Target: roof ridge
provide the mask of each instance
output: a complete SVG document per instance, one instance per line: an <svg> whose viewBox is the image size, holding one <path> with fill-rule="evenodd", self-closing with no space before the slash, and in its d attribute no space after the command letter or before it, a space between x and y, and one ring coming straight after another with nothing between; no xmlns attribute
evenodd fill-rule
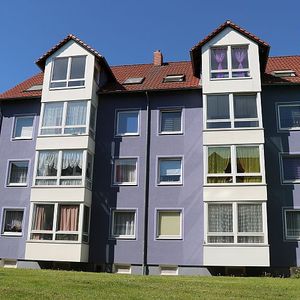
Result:
<svg viewBox="0 0 300 300"><path fill-rule="evenodd" d="M128 64L114 65L110 65L110 67L119 67L134 66L150 65L153 65L154 67L153 63L137 63L135 64ZM190 60L182 60L178 61L170 61L164 62L164 64L175 63L189 63L192 61Z"/></svg>
<svg viewBox="0 0 300 300"><path fill-rule="evenodd" d="M294 55L280 55L276 56L278 55L274 56L269 56L269 58L273 58L288 57L300 57L300 54L296 54Z"/></svg>

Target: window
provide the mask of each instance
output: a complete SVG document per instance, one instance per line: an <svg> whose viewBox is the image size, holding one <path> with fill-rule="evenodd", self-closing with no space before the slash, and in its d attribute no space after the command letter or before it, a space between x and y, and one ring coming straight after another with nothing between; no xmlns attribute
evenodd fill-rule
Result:
<svg viewBox="0 0 300 300"><path fill-rule="evenodd" d="M283 183L299 183L300 181L300 154L283 154L281 155L282 165L282 179Z"/></svg>
<svg viewBox="0 0 300 300"><path fill-rule="evenodd" d="M135 238L135 211L119 211L115 210L114 212L113 210L112 227L112 236L116 238Z"/></svg>
<svg viewBox="0 0 300 300"><path fill-rule="evenodd" d="M251 77L250 76L248 57L248 46L227 46L217 47L211 48L210 54L211 72L211 79L237 78Z"/></svg>
<svg viewBox="0 0 300 300"><path fill-rule="evenodd" d="M276 70L272 72L272 75L276 77L294 77L296 76L296 72L293 70Z"/></svg>
<svg viewBox="0 0 300 300"><path fill-rule="evenodd" d="M92 189L93 170L93 155L88 152L87 154L87 158L86 175L86 183L88 188L91 189Z"/></svg>
<svg viewBox="0 0 300 300"><path fill-rule="evenodd" d="M97 114L96 107L93 105L91 105L90 123L89 130L89 135L93 138L95 138L96 124L96 120Z"/></svg>
<svg viewBox="0 0 300 300"><path fill-rule="evenodd" d="M79 231L78 227L79 217L79 205L71 204L35 204L33 212L32 226L30 238L33 240L47 240L70 241L78 241L79 237ZM54 222L55 218L58 221Z"/></svg>
<svg viewBox="0 0 300 300"><path fill-rule="evenodd" d="M160 275L178 275L178 266L160 266Z"/></svg>
<svg viewBox="0 0 300 300"><path fill-rule="evenodd" d="M158 210L157 213L157 229L156 238L159 239L181 239L182 237L182 212L179 210Z"/></svg>
<svg viewBox="0 0 300 300"><path fill-rule="evenodd" d="M75 56L73 57L69 57L57 58L53 61L52 74L51 79L50 88L55 88L78 87L83 87L85 83L85 72L86 56Z"/></svg>
<svg viewBox="0 0 300 300"><path fill-rule="evenodd" d="M82 241L86 243L90 242L89 241L89 232L90 214L90 208L88 206L84 206L83 224L82 237Z"/></svg>
<svg viewBox="0 0 300 300"><path fill-rule="evenodd" d="M259 127L259 119L257 109L257 94L220 94L218 95L208 95L204 98L206 98L207 113L206 118L206 129L232 128L244 128Z"/></svg>
<svg viewBox="0 0 300 300"><path fill-rule="evenodd" d="M139 133L139 111L118 111L117 114L117 130L116 135L122 136L129 135L138 135Z"/></svg>
<svg viewBox="0 0 300 300"><path fill-rule="evenodd" d="M285 211L284 209L285 225L285 235L286 239L300 240L300 210L292 209L286 209Z"/></svg>
<svg viewBox="0 0 300 300"><path fill-rule="evenodd" d="M123 265L115 264L114 267L114 272L120 274L131 274L131 266L129 265Z"/></svg>
<svg viewBox="0 0 300 300"><path fill-rule="evenodd" d="M238 243L248 244L255 243L265 243L264 235L265 235L263 228L263 212L262 204L254 203L209 203L207 206L207 243L212 244L221 244L225 243L229 244Z"/></svg>
<svg viewBox="0 0 300 300"><path fill-rule="evenodd" d="M35 183L37 185L83 185L83 177L84 173L82 172L83 164L83 154L87 153L80 150L65 150L61 151L38 151L38 158L36 174ZM87 172L91 172L90 170Z"/></svg>
<svg viewBox="0 0 300 300"><path fill-rule="evenodd" d="M42 135L50 135L71 134L75 135L82 134L86 134L87 128L87 101L68 101L64 102L59 102L45 103L42 108L43 114L40 133Z"/></svg>
<svg viewBox="0 0 300 300"><path fill-rule="evenodd" d="M182 158L159 158L158 161L158 184L182 184Z"/></svg>
<svg viewBox="0 0 300 300"><path fill-rule="evenodd" d="M163 82L181 82L185 81L185 75L183 74L177 74L179 75L175 74L177 75L168 75L165 77L164 78Z"/></svg>
<svg viewBox="0 0 300 300"><path fill-rule="evenodd" d="M33 128L34 120L34 116L17 116L19 117L15 117L15 121L13 135L13 139L32 139L33 135Z"/></svg>
<svg viewBox="0 0 300 300"><path fill-rule="evenodd" d="M119 159L115 159L114 164L114 184L117 185L136 185L137 183L137 159L135 158L121 158Z"/></svg>
<svg viewBox="0 0 300 300"><path fill-rule="evenodd" d="M40 84L36 85L33 85L25 90L24 91L24 92L29 91L42 91L43 85L42 84L38 85Z"/></svg>
<svg viewBox="0 0 300 300"><path fill-rule="evenodd" d="M27 185L28 167L29 161L10 161L9 163L9 167L7 185L10 186L25 186Z"/></svg>
<svg viewBox="0 0 300 300"><path fill-rule="evenodd" d="M146 78L142 77L129 77L131 78L127 78L123 83L124 84L141 84L144 80Z"/></svg>
<svg viewBox="0 0 300 300"><path fill-rule="evenodd" d="M300 103L297 103L293 104L282 104L278 105L278 111L279 129L282 130L300 130Z"/></svg>
<svg viewBox="0 0 300 300"><path fill-rule="evenodd" d="M249 183L262 183L262 164L261 160L262 146L252 146L248 145L246 146L233 146L207 147L207 184L214 184Z"/></svg>
<svg viewBox="0 0 300 300"><path fill-rule="evenodd" d="M24 211L19 209L4 209L3 211L3 215L2 234L5 235L22 235L23 221L23 219Z"/></svg>
<svg viewBox="0 0 300 300"><path fill-rule="evenodd" d="M160 133L163 134L175 134L182 133L182 112L181 108L176 110L161 110L160 113Z"/></svg>

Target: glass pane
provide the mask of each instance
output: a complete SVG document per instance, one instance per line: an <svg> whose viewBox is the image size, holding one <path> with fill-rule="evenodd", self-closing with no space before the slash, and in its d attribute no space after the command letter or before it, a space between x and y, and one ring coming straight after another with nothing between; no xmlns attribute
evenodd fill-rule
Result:
<svg viewBox="0 0 300 300"><path fill-rule="evenodd" d="M228 119L230 118L229 109L229 95L210 95L208 96L207 97L207 118L208 120L219 119Z"/></svg>
<svg viewBox="0 0 300 300"><path fill-rule="evenodd" d="M52 128L50 129L41 129L41 135L54 135L61 134L62 132L62 128Z"/></svg>
<svg viewBox="0 0 300 300"><path fill-rule="evenodd" d="M229 78L229 73L227 72L221 71L219 72L215 72L211 73L211 77L212 79L216 79Z"/></svg>
<svg viewBox="0 0 300 300"><path fill-rule="evenodd" d="M216 174L231 173L231 158L230 147L209 147L208 150L208 173L211 174Z"/></svg>
<svg viewBox="0 0 300 300"><path fill-rule="evenodd" d="M80 179L61 179L60 181L60 185L82 185L82 180Z"/></svg>
<svg viewBox="0 0 300 300"><path fill-rule="evenodd" d="M232 236L208 236L208 243L234 243L234 237Z"/></svg>
<svg viewBox="0 0 300 300"><path fill-rule="evenodd" d="M93 169L92 171L93 163L93 156L89 153L87 153L87 162L86 177L88 180L92 180L92 175Z"/></svg>
<svg viewBox="0 0 300 300"><path fill-rule="evenodd" d="M133 212L119 212L115 211L113 216L113 220L114 224L113 225L113 235L116 236L134 236L135 232L134 225L135 227L135 213Z"/></svg>
<svg viewBox="0 0 300 300"><path fill-rule="evenodd" d="M85 76L85 68L86 58L85 56L81 56L79 57L72 57L71 60L71 64L70 79L77 79L84 78Z"/></svg>
<svg viewBox="0 0 300 300"><path fill-rule="evenodd" d="M181 181L181 159L173 159L175 160L167 159L160 159L159 162L159 170L160 174L159 178L160 182L176 182Z"/></svg>
<svg viewBox="0 0 300 300"><path fill-rule="evenodd" d="M4 226L3 231L6 232L22 232L22 231L23 211L17 211L13 210L9 211L10 210L5 210L4 212L5 218L3 228Z"/></svg>
<svg viewBox="0 0 300 300"><path fill-rule="evenodd" d="M221 70L228 69L227 58L227 47L222 47L217 48L212 48L211 51L211 70Z"/></svg>
<svg viewBox="0 0 300 300"><path fill-rule="evenodd" d="M34 233L32 234L31 235L31 239L34 240L52 240L52 234L46 234Z"/></svg>
<svg viewBox="0 0 300 300"><path fill-rule="evenodd" d="M115 161L115 183L119 184L120 183L135 183L136 181L136 159L120 159Z"/></svg>
<svg viewBox="0 0 300 300"><path fill-rule="evenodd" d="M253 127L257 127L259 126L259 122L257 121L241 121L237 122L234 122L234 127L237 128L242 128Z"/></svg>
<svg viewBox="0 0 300 300"><path fill-rule="evenodd" d="M138 112L118 112L118 125L117 134L121 134L119 135L126 134L137 134L138 132Z"/></svg>
<svg viewBox="0 0 300 300"><path fill-rule="evenodd" d="M81 176L82 174L82 161L83 151L63 151L62 161L62 165L61 176Z"/></svg>
<svg viewBox="0 0 300 300"><path fill-rule="evenodd" d="M231 47L232 65L232 69L247 69L249 68L248 61L248 47L242 46L235 47L237 46L233 46Z"/></svg>
<svg viewBox="0 0 300 300"><path fill-rule="evenodd" d="M87 105L87 101L69 101L71 102L67 102L67 109L66 124L67 126L74 125L86 125Z"/></svg>
<svg viewBox="0 0 300 300"><path fill-rule="evenodd" d="M78 239L78 235L76 234L56 234L56 235L55 239L58 240L62 240L77 241Z"/></svg>
<svg viewBox="0 0 300 300"><path fill-rule="evenodd" d="M19 117L21 118L16 118L16 122L14 136L16 138L32 138L33 127L33 123L34 117Z"/></svg>
<svg viewBox="0 0 300 300"><path fill-rule="evenodd" d="M34 206L36 207L35 208L33 220L33 225L32 229L35 230L52 230L53 228L54 205L46 205L38 204Z"/></svg>
<svg viewBox="0 0 300 300"><path fill-rule="evenodd" d="M290 237L295 238L299 238L300 236L300 211L286 211L286 226L287 236Z"/></svg>
<svg viewBox="0 0 300 300"><path fill-rule="evenodd" d="M207 127L208 129L223 128L231 128L231 123L229 122L207 122Z"/></svg>
<svg viewBox="0 0 300 300"><path fill-rule="evenodd" d="M232 77L236 78L241 77L250 77L250 72L248 71L236 71L232 72Z"/></svg>
<svg viewBox="0 0 300 300"><path fill-rule="evenodd" d="M216 204L213 205L209 204L208 207L208 232L231 232L233 231L232 210L232 205L230 204L220 204L216 205Z"/></svg>
<svg viewBox="0 0 300 300"><path fill-rule="evenodd" d="M53 82L50 84L50 88L55 88L66 87L67 83L68 82L65 81L61 82Z"/></svg>
<svg viewBox="0 0 300 300"><path fill-rule="evenodd" d="M264 237L262 236L238 236L238 243L263 243L264 241Z"/></svg>
<svg viewBox="0 0 300 300"><path fill-rule="evenodd" d="M282 157L283 169L284 180L295 180L300 179L300 156L295 156L297 155L293 156L290 156Z"/></svg>
<svg viewBox="0 0 300 300"><path fill-rule="evenodd" d="M181 111L167 112L162 111L161 114L161 132L181 132Z"/></svg>
<svg viewBox="0 0 300 300"><path fill-rule="evenodd" d="M260 176L237 176L236 178L236 182L239 183L257 183L262 182L262 177Z"/></svg>
<svg viewBox="0 0 300 300"><path fill-rule="evenodd" d="M27 180L28 166L28 161L19 161L15 162L10 162L10 173L9 184L26 184Z"/></svg>
<svg viewBox="0 0 300 300"><path fill-rule="evenodd" d="M68 83L68 87L71 87L84 86L85 82L85 80L77 80L73 81L69 81Z"/></svg>
<svg viewBox="0 0 300 300"><path fill-rule="evenodd" d="M55 179L36 179L35 184L38 185L55 185L57 184L57 180Z"/></svg>
<svg viewBox="0 0 300 300"><path fill-rule="evenodd" d="M91 109L90 122L90 127L89 125L90 131L90 136L91 134L94 138L94 133L96 125L96 109L94 105L91 105Z"/></svg>
<svg viewBox="0 0 300 300"><path fill-rule="evenodd" d="M216 183L214 184L221 183L231 183L233 182L233 178L231 177L213 177L209 176L208 178L207 176L207 183Z"/></svg>
<svg viewBox="0 0 300 300"><path fill-rule="evenodd" d="M241 146L240 147L236 147L237 165L237 173L259 173L260 171L260 162L259 147L257 146L249 146L245 147Z"/></svg>
<svg viewBox="0 0 300 300"><path fill-rule="evenodd" d="M79 205L59 205L59 209L58 216L57 215L58 220L57 231L78 231L79 208Z"/></svg>
<svg viewBox="0 0 300 300"><path fill-rule="evenodd" d="M58 174L57 173L58 151L40 151L39 154L38 164L37 171L37 176L55 176Z"/></svg>
<svg viewBox="0 0 300 300"><path fill-rule="evenodd" d="M279 106L280 120L280 127L283 128L296 128L300 127L300 106L297 105L293 106Z"/></svg>
<svg viewBox="0 0 300 300"><path fill-rule="evenodd" d="M56 103L46 103L44 106L44 110L42 126L45 127L57 126L61 126L62 124L63 106L63 102L58 102Z"/></svg>
<svg viewBox="0 0 300 300"><path fill-rule="evenodd" d="M181 222L180 212L175 212L163 211L165 212L160 211L159 213L158 211L158 237L162 237L166 236L171 237L171 236L178 237L181 235Z"/></svg>
<svg viewBox="0 0 300 300"><path fill-rule="evenodd" d="M89 230L89 220L90 208L86 206L84 206L84 210L83 225L83 232L84 234L88 234Z"/></svg>
<svg viewBox="0 0 300 300"><path fill-rule="evenodd" d="M64 134L74 134L72 135L85 134L86 132L86 127L75 127L73 128L65 128L64 130Z"/></svg>
<svg viewBox="0 0 300 300"><path fill-rule="evenodd" d="M234 117L237 118L257 118L257 110L256 99L256 95L234 95Z"/></svg>
<svg viewBox="0 0 300 300"><path fill-rule="evenodd" d="M262 205L260 204L238 204L238 232L263 232L262 213Z"/></svg>
<svg viewBox="0 0 300 300"><path fill-rule="evenodd" d="M56 58L53 63L53 67L52 80L63 80L67 78L67 72L68 62L68 58Z"/></svg>

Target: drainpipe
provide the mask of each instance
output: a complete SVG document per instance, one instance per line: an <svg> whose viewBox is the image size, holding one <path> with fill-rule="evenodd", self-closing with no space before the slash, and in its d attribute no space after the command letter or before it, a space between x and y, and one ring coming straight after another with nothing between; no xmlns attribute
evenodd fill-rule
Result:
<svg viewBox="0 0 300 300"><path fill-rule="evenodd" d="M151 129L151 116L150 101L149 96L147 90L145 93L146 99L147 117L146 138L146 151L145 155L146 159L145 178L145 193L144 200L145 198L144 209L144 230L143 251L143 275L148 275L147 257L148 243L148 221L149 199L149 188L150 156L150 151Z"/></svg>

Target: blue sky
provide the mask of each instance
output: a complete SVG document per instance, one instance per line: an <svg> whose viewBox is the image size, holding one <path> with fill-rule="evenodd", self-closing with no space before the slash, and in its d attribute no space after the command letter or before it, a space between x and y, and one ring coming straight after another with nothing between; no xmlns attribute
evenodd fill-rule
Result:
<svg viewBox="0 0 300 300"><path fill-rule="evenodd" d="M159 49L163 52L165 61L188 60L190 48L226 20L230 19L244 28L260 37L271 45L271 55L287 55L300 54L300 24L299 19L300 3L296 0L279 1L275 0L250 0L246 1L229 0L225 1L219 0L150 0L52 0L48 1L40 0L12 0L0 2L0 31L1 35L0 76L0 93L10 88L39 71L34 61L69 33L73 33L104 55L110 65L141 63L148 63L152 61L153 50Z"/></svg>

